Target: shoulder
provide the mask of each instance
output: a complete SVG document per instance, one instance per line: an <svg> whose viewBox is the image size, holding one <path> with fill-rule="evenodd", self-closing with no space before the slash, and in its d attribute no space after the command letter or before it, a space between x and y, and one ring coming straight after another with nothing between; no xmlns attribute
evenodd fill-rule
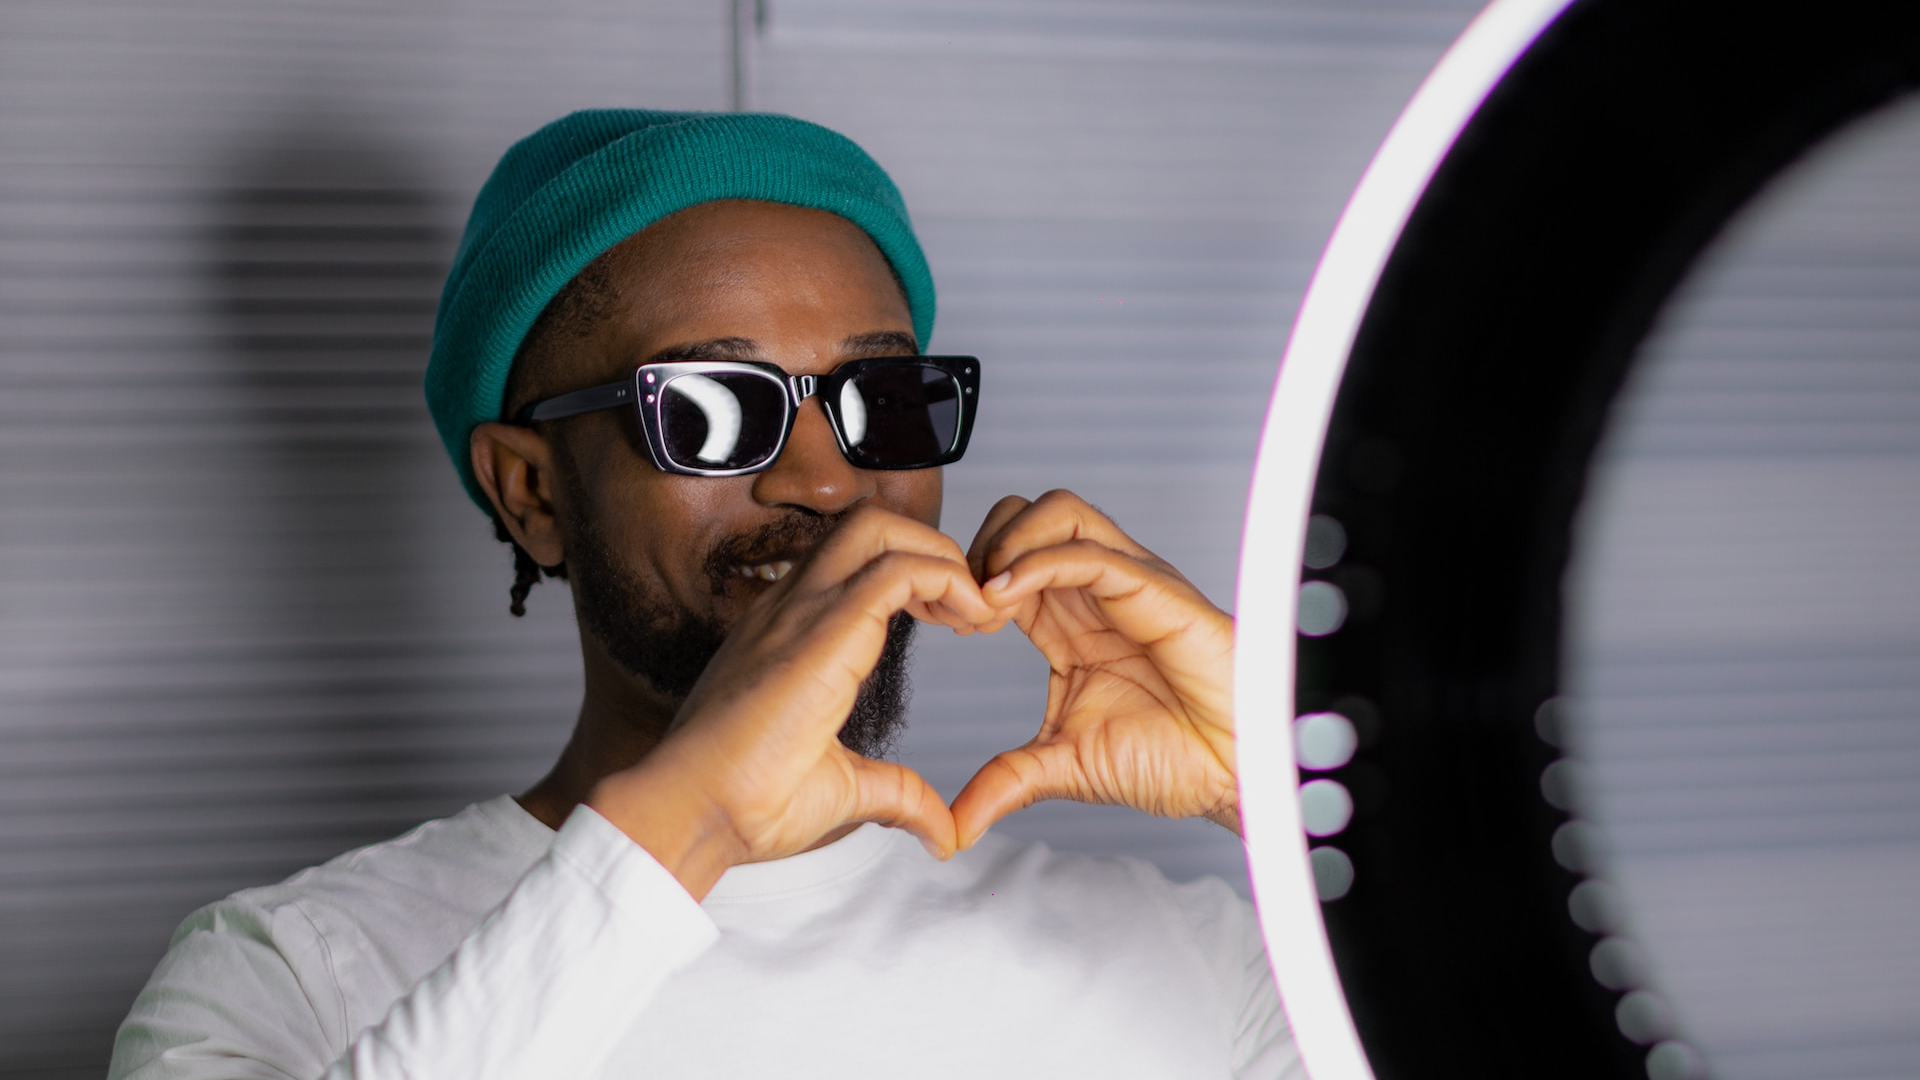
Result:
<svg viewBox="0 0 1920 1080"><path fill-rule="evenodd" d="M504 796L420 826L396 838L353 850L276 884L243 890L191 913L176 931L154 981L179 987L203 981L226 982L243 969L262 981L298 987L335 1038L366 1023L367 1016L441 962L507 893L551 843L551 834L531 818L517 822L518 807Z"/></svg>
<svg viewBox="0 0 1920 1080"><path fill-rule="evenodd" d="M188 915L117 1034L111 1076L187 1076L183 1062L201 1059L196 1047L241 1047L276 1075L318 1075L354 1034L375 1020L405 989L444 959L552 842L538 824L504 796L418 827L391 840L357 849L273 885L243 890Z"/></svg>
<svg viewBox="0 0 1920 1080"><path fill-rule="evenodd" d="M241 891L228 899L228 904L276 913L290 907L355 911L365 917L397 905L422 915L443 909L449 916L483 913L496 905L517 879L551 846L553 834L518 808L508 796L469 806L450 817L428 821L397 837L352 850L276 884Z"/></svg>

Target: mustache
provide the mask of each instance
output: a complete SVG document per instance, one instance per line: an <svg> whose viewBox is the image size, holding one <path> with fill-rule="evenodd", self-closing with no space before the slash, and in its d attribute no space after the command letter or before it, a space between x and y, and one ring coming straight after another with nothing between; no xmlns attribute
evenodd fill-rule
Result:
<svg viewBox="0 0 1920 1080"><path fill-rule="evenodd" d="M716 543L704 563L714 596L722 595L737 578L737 567L802 556L810 552L848 517L848 511L827 515L794 513L758 528L730 536Z"/></svg>

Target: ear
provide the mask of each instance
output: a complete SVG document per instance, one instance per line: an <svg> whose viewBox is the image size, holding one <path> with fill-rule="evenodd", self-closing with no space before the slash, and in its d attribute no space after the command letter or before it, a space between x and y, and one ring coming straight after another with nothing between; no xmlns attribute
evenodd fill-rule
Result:
<svg viewBox="0 0 1920 1080"><path fill-rule="evenodd" d="M559 528L552 446L544 436L529 428L494 422L479 424L470 435L471 463L476 479L514 539L541 566L555 566L565 561L564 543Z"/></svg>

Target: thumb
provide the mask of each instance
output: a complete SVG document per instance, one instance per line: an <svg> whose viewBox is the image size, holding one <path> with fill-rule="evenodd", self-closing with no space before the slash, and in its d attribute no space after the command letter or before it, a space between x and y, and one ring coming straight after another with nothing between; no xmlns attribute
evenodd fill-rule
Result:
<svg viewBox="0 0 1920 1080"><path fill-rule="evenodd" d="M946 860L958 849L954 819L943 799L918 773L899 764L873 760L846 750L852 763L855 786L855 803L850 820L872 822L913 833L936 858Z"/></svg>
<svg viewBox="0 0 1920 1080"><path fill-rule="evenodd" d="M1028 746L1002 752L982 766L954 799L951 809L960 848L970 847L995 823L1006 816L1042 800L1066 794L1064 786L1054 782L1055 764L1043 747Z"/></svg>

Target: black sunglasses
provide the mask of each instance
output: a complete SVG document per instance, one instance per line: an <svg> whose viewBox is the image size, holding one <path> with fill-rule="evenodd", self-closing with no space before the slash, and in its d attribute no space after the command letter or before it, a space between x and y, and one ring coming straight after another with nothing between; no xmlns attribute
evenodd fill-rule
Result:
<svg viewBox="0 0 1920 1080"><path fill-rule="evenodd" d="M654 463L663 472L710 477L743 475L771 468L790 435L799 403L817 394L846 461L862 469L897 470L939 467L962 458L973 426L979 381L979 360L963 356L899 356L852 360L823 375L790 375L777 365L755 361L682 361L641 365L630 379L560 395L522 408L514 420L521 425L634 404Z"/></svg>

